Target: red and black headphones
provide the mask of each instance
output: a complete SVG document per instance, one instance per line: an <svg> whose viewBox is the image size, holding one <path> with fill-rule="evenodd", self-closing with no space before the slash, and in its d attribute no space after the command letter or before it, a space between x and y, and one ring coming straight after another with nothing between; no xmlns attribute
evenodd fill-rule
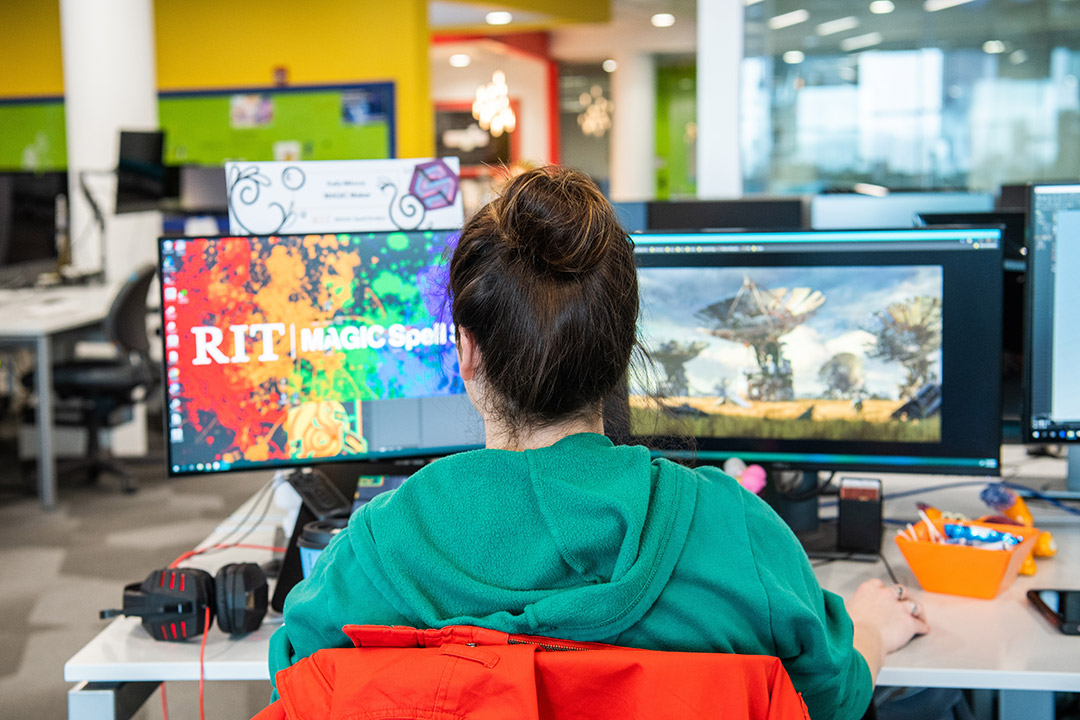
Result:
<svg viewBox="0 0 1080 720"><path fill-rule="evenodd" d="M182 641L205 632L216 614L219 628L225 633L236 634L252 632L259 627L268 608L268 583L264 571L256 563L234 563L223 566L214 577L204 570L187 567L168 568L152 571L142 583L125 585L122 609L100 610L100 618L105 619L121 615L141 617L142 625L153 639L167 641Z"/></svg>

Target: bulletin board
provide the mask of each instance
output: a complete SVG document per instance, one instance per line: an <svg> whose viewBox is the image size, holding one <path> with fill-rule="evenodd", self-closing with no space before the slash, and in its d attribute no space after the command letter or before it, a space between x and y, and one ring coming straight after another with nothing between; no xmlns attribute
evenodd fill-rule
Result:
<svg viewBox="0 0 1080 720"><path fill-rule="evenodd" d="M170 165L220 165L228 160L268 161L278 159L314 160L383 159L396 157L394 84L390 81L357 84L223 89L159 93L159 122L166 135L165 162ZM67 164L64 103L62 97L0 100L0 170L64 170Z"/></svg>
<svg viewBox="0 0 1080 720"><path fill-rule="evenodd" d="M241 159L250 161L299 160L383 159L396 157L393 82L348 85L277 88L247 88L207 91L162 93L159 97L159 121L166 138L166 164L173 164L221 165L225 160Z"/></svg>
<svg viewBox="0 0 1080 720"><path fill-rule="evenodd" d="M67 165L65 115L63 97L43 97L22 99L0 100L0 127L3 131L0 135L0 170L29 170L46 171L65 170Z"/></svg>

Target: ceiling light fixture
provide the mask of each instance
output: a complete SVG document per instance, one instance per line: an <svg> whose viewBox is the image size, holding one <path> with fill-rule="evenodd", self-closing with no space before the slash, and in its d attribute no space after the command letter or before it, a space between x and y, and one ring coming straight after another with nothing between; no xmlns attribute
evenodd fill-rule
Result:
<svg viewBox="0 0 1080 720"><path fill-rule="evenodd" d="M820 36L826 36L854 29L859 26L860 22L858 18L854 16L848 16L819 24L816 29L816 34Z"/></svg>
<svg viewBox="0 0 1080 720"><path fill-rule="evenodd" d="M767 22L768 27L775 30L799 24L809 19L809 14L807 10L803 9L793 11L772 17Z"/></svg>
<svg viewBox="0 0 1080 720"><path fill-rule="evenodd" d="M762 2L762 0L744 0L744 5L746 6L750 6Z"/></svg>
<svg viewBox="0 0 1080 720"><path fill-rule="evenodd" d="M782 58L785 63L790 64L798 64L803 62L805 58L804 52L797 50L791 50L783 53Z"/></svg>
<svg viewBox="0 0 1080 720"><path fill-rule="evenodd" d="M934 12L954 7L972 2L974 0L925 0L923 4L924 10L927 12Z"/></svg>
<svg viewBox="0 0 1080 720"><path fill-rule="evenodd" d="M468 67L471 63L471 58L468 54L460 53L450 55L448 62L451 66L457 68L461 68Z"/></svg>
<svg viewBox="0 0 1080 720"><path fill-rule="evenodd" d="M1027 61L1028 57L1027 53L1023 49L1019 49L1009 54L1009 60L1011 64L1018 65Z"/></svg>
<svg viewBox="0 0 1080 720"><path fill-rule="evenodd" d="M895 9L895 4L890 0L875 0L870 3L869 9L872 14L887 14L892 13Z"/></svg>
<svg viewBox="0 0 1080 720"><path fill-rule="evenodd" d="M491 82L486 85L478 87L472 109L473 118L477 119L481 128L490 132L493 137L499 137L505 132L513 132L516 126L516 117L510 105L509 96L505 75L501 70L496 70L493 74Z"/></svg>
<svg viewBox="0 0 1080 720"><path fill-rule="evenodd" d="M1000 54L1006 51L1005 43L999 40L987 40L982 46L983 51L988 54Z"/></svg>
<svg viewBox="0 0 1080 720"><path fill-rule="evenodd" d="M585 136L602 137L611 128L612 122L613 103L608 99L604 97L602 89L599 85L593 85L589 92L580 94L579 101L582 112L578 114L577 119L580 128Z"/></svg>
<svg viewBox="0 0 1080 720"><path fill-rule="evenodd" d="M506 25L512 23L513 17L511 13L503 11L488 12L485 17L485 22L490 25Z"/></svg>
<svg viewBox="0 0 1080 720"><path fill-rule="evenodd" d="M651 19L651 23L654 27L661 28L665 28L673 26L675 22L675 16L669 13L660 13L652 15Z"/></svg>
<svg viewBox="0 0 1080 720"><path fill-rule="evenodd" d="M879 32L873 32L862 35L846 38L840 41L840 45L841 49L847 52L864 49L870 47L880 44L884 40L883 35Z"/></svg>
<svg viewBox="0 0 1080 720"><path fill-rule="evenodd" d="M602 64L602 69L606 72L610 73L615 71L618 67L617 62L613 59L605 59Z"/></svg>

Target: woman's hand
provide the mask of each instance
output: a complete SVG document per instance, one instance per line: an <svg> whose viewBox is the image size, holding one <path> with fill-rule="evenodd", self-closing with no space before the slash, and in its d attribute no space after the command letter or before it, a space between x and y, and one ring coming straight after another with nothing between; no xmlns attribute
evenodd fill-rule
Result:
<svg viewBox="0 0 1080 720"><path fill-rule="evenodd" d="M885 585L879 578L863 582L845 605L855 627L854 647L864 656L875 678L886 654L896 651L908 643L914 636L928 633L931 629L926 620L923 608L902 585Z"/></svg>

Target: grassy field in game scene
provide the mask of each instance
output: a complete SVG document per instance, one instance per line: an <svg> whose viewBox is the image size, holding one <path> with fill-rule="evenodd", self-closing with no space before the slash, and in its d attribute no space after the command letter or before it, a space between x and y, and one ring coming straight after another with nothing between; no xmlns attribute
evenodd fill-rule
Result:
<svg viewBox="0 0 1080 720"><path fill-rule="evenodd" d="M637 435L692 435L697 437L849 440L891 442L936 442L940 441L942 309L942 270L939 266L865 267L641 268L642 334L653 362L631 396L631 429Z"/></svg>

